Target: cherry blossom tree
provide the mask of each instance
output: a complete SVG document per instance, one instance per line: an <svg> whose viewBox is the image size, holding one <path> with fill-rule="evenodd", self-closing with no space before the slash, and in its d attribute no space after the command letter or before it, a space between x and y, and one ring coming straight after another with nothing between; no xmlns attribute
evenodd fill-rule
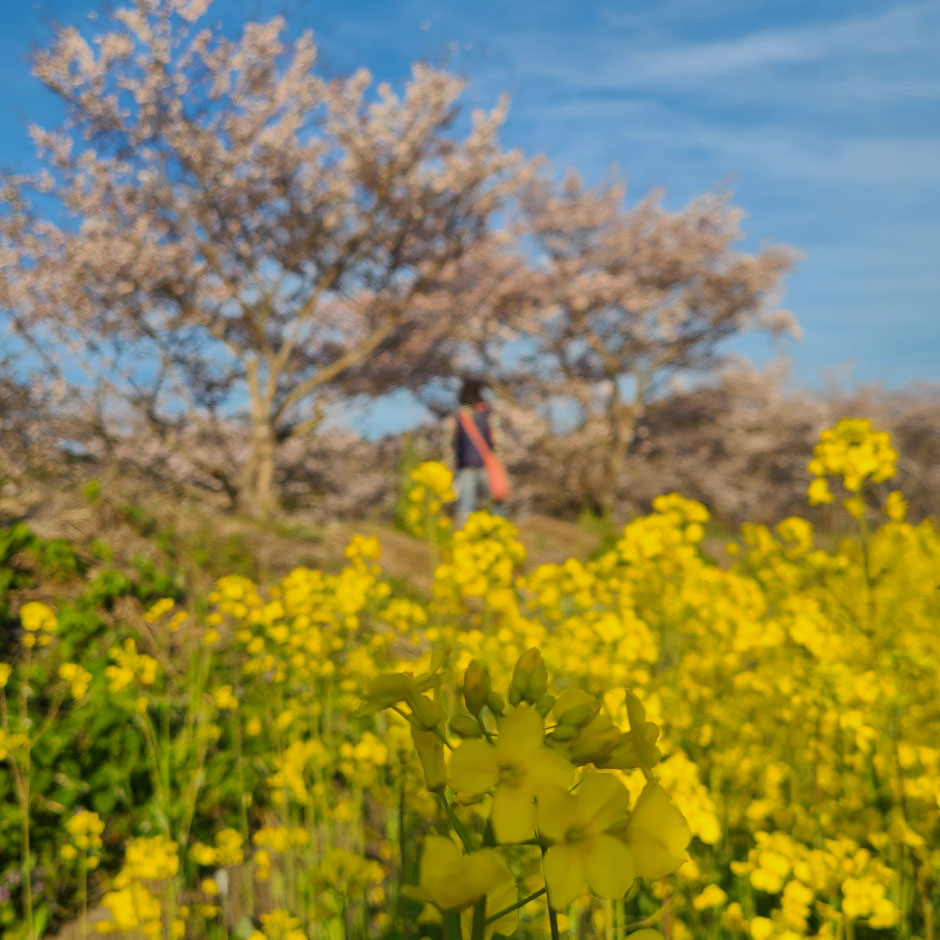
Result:
<svg viewBox="0 0 940 940"><path fill-rule="evenodd" d="M515 377L517 387L533 393L535 403L554 402L576 427L564 440L589 458L556 455L580 478L569 483L601 508L608 508L621 478L636 422L650 402L663 395L677 375L713 374L724 360L724 342L747 329L796 334L794 318L773 306L783 275L794 262L792 251L771 245L752 255L736 249L742 214L722 195L704 195L675 213L661 206L662 193L654 193L631 208L624 208L624 186L615 183L589 189L572 173L559 184L543 177L532 179L523 192L520 236L527 240L533 259L533 295L524 324L530 349Z"/></svg>
<svg viewBox="0 0 940 940"><path fill-rule="evenodd" d="M101 33L89 39L73 26L59 29L50 45L35 57L34 74L61 99L66 119L58 129L30 128L42 167L38 174L7 178L0 203L0 307L75 385L77 395L93 388L102 425L131 413L168 449L178 448L256 511L277 501L277 454L285 443L313 429L339 397L413 385L418 377L443 370L456 323L438 302L492 235L493 218L532 173L518 153L504 151L497 140L506 105L475 114L460 133L460 78L419 64L399 92L362 71L330 78L317 69L317 47L309 31L289 42L283 18L245 25L237 39L204 22L210 0L135 0L116 9ZM233 419L243 421L248 442L243 458L224 450ZM93 384L74 381L80 364Z"/></svg>

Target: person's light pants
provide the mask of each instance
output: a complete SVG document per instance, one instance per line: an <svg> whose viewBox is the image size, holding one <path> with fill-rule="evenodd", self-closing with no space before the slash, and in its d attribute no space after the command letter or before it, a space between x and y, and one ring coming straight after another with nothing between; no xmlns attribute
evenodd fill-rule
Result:
<svg viewBox="0 0 940 940"><path fill-rule="evenodd" d="M457 503L457 521L460 526L464 525L470 513L475 511L488 501L490 496L489 485L485 468L473 467L465 467L458 470L456 475ZM497 515L502 515L502 509L501 504L493 502L487 507L488 511Z"/></svg>

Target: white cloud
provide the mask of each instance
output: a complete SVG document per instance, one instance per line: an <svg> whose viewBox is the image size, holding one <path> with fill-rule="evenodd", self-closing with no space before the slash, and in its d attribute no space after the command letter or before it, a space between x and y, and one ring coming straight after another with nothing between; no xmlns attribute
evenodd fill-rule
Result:
<svg viewBox="0 0 940 940"><path fill-rule="evenodd" d="M561 36L556 32L534 31L503 39L503 56L513 63L514 76L549 82L552 89L564 95L616 94L631 91L675 92L740 102L769 92L774 98L801 97L804 102L825 104L832 97L889 99L898 95L927 99L937 92L938 78L936 67L926 76L909 73L910 62L935 62L940 38L940 7L931 1L894 6L878 14L758 30L717 40L685 41L637 29L586 27L583 31ZM811 85L821 72L826 94Z"/></svg>
<svg viewBox="0 0 940 940"><path fill-rule="evenodd" d="M554 125L575 149L593 139L586 134L590 128L604 127L604 148L628 152L634 148L665 152L676 160L687 161L690 153L709 160L714 174L720 176L745 172L761 177L804 178L841 184L940 185L940 133L918 135L908 132L892 134L833 132L824 125L804 121L791 123L778 113L771 122L732 125L725 121L706 121L689 108L669 108L651 98L631 101L608 99L549 101L528 107L524 116L540 126Z"/></svg>
<svg viewBox="0 0 940 940"><path fill-rule="evenodd" d="M896 55L931 44L932 40L925 33L925 26L937 27L937 9L935 3L921 3L893 7L877 15L757 31L740 37L706 42L682 44L633 57L630 63L636 79L659 81L671 79L707 78L783 65L830 61L837 57L868 55Z"/></svg>
<svg viewBox="0 0 940 940"><path fill-rule="evenodd" d="M570 160L584 154L659 152L670 162L702 160L715 178L746 173L764 179L803 179L842 185L940 185L940 125L917 119L940 94L940 71L936 67L936 50L940 45L940 6L930 1L894 5L878 13L753 30L743 35L697 42L647 34L662 24L657 14L646 33L630 13L625 20L612 12L600 29L595 25L562 37L556 32L513 37L511 50L520 84L513 115ZM670 2L675 19L692 0ZM896 117L901 107L912 109L902 119ZM729 33L740 17L727 19Z"/></svg>

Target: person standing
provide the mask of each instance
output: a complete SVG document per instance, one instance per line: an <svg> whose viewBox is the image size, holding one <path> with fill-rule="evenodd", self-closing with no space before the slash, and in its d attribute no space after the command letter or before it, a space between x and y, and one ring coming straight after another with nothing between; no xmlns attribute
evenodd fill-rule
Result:
<svg viewBox="0 0 940 940"><path fill-rule="evenodd" d="M478 509L492 497L484 454L478 444L482 442L491 452L497 449L497 428L492 412L484 397L485 384L477 379L468 378L463 380L458 399L459 408L453 420L454 430L453 437L454 457L456 470L455 479L457 494L457 517L459 525L464 526L470 513ZM502 514L501 503L493 502L489 510L495 514ZM473 425L468 432L467 425Z"/></svg>

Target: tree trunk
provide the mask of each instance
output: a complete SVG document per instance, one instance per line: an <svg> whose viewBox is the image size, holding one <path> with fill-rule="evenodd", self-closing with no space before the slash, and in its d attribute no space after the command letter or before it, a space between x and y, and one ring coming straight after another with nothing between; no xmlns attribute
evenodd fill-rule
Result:
<svg viewBox="0 0 940 940"><path fill-rule="evenodd" d="M277 508L278 496L275 480L276 452L276 442L273 422L266 414L253 409L250 437L250 446L241 497L242 507L252 515L258 517L268 516Z"/></svg>
<svg viewBox="0 0 940 940"><path fill-rule="evenodd" d="M632 422L620 420L617 423L609 454L607 476L607 492L609 507L612 510L616 502L617 492L622 479L626 463L627 454L632 436Z"/></svg>
<svg viewBox="0 0 940 940"><path fill-rule="evenodd" d="M616 505L617 491L625 468L627 455L632 438L636 415L636 409L632 403L621 398L618 390L615 385L606 415L610 435L608 447L602 462L601 481L601 490L597 495L597 502L602 508L602 513L610 518Z"/></svg>

